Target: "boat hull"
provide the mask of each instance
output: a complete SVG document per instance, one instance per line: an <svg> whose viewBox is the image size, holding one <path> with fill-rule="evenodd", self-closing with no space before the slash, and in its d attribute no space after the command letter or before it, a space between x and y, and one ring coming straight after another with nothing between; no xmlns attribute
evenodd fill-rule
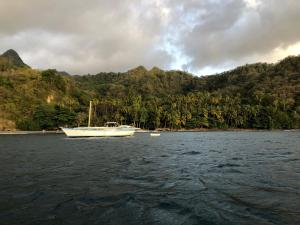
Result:
<svg viewBox="0 0 300 225"><path fill-rule="evenodd" d="M135 129L133 128L114 128L104 127L100 127L98 128L62 128L63 132L69 137L116 137L133 136L135 132Z"/></svg>

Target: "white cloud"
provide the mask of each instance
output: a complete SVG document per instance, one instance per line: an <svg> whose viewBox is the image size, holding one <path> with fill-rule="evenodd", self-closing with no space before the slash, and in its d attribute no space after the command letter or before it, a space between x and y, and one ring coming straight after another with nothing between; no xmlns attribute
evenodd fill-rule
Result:
<svg viewBox="0 0 300 225"><path fill-rule="evenodd" d="M262 2L259 0L245 0L246 3L248 7L253 8L257 8Z"/></svg>

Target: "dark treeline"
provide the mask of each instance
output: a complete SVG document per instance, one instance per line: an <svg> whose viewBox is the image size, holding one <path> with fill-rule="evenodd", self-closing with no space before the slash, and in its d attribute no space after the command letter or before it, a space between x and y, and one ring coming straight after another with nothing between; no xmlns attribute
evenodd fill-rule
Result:
<svg viewBox="0 0 300 225"><path fill-rule="evenodd" d="M257 128L263 129L281 128L299 128L300 116L293 111L292 105L279 98L268 95L262 96L258 93L251 97L251 104L246 103L242 104L242 99L239 95L230 97L215 93L203 92L197 92L184 95L176 95L163 98L154 97L143 101L142 96L129 96L123 100L111 99L96 100L94 111L95 124L101 124L105 121L117 121L127 124L133 124L138 127L151 129L161 127L174 129L185 128Z"/></svg>
<svg viewBox="0 0 300 225"><path fill-rule="evenodd" d="M246 128L269 129L281 129L300 128L300 57L289 57L276 64L255 64L242 66L230 71L217 75L201 77L196 77L181 71L165 71L155 68L148 70L141 66L124 73L100 73L96 75L72 76L54 70L38 71L27 67L4 69L0 72L0 125L0 129L11 129L16 128L26 130L55 129L61 126L86 126L88 105L89 101L93 99L93 125L98 126L107 121L116 121L122 124L131 124L135 126L148 129L163 128L177 129L210 128Z"/></svg>

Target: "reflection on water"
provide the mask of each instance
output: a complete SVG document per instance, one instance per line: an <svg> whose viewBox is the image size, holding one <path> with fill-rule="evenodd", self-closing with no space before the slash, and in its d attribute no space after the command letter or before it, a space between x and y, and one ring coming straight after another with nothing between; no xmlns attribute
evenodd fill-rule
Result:
<svg viewBox="0 0 300 225"><path fill-rule="evenodd" d="M201 132L199 133L162 133L160 137L150 138L149 134L138 134L131 138L109 138L69 139L62 135L42 135L0 136L0 225L31 224L73 224L201 224L300 224L300 132Z"/></svg>

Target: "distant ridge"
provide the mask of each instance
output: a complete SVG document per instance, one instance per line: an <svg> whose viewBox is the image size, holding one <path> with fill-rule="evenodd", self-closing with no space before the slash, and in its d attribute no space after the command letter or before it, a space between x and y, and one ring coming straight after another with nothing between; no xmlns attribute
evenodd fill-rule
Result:
<svg viewBox="0 0 300 225"><path fill-rule="evenodd" d="M93 122L95 126L101 125L107 121L116 121L121 123L132 124L140 128L153 129L159 128L170 129L200 129L204 128L237 129L300 129L300 56L289 56L275 64L259 63L245 65L216 75L197 77L184 71L174 70L165 70L155 67L149 70L142 65L123 73L113 72L106 73L102 72L95 75L71 76L64 72L60 72L54 69L44 70L33 70L28 68L15 51L10 50L0 56L2 68L0 65L0 130L31 130L56 129L62 126L77 126L86 125L88 116L86 110L91 99L93 99L95 118Z"/></svg>
<svg viewBox="0 0 300 225"><path fill-rule="evenodd" d="M9 50L8 50L0 56L0 70L4 70L14 68L31 68L26 64L25 64L16 51L12 49L11 49Z"/></svg>

